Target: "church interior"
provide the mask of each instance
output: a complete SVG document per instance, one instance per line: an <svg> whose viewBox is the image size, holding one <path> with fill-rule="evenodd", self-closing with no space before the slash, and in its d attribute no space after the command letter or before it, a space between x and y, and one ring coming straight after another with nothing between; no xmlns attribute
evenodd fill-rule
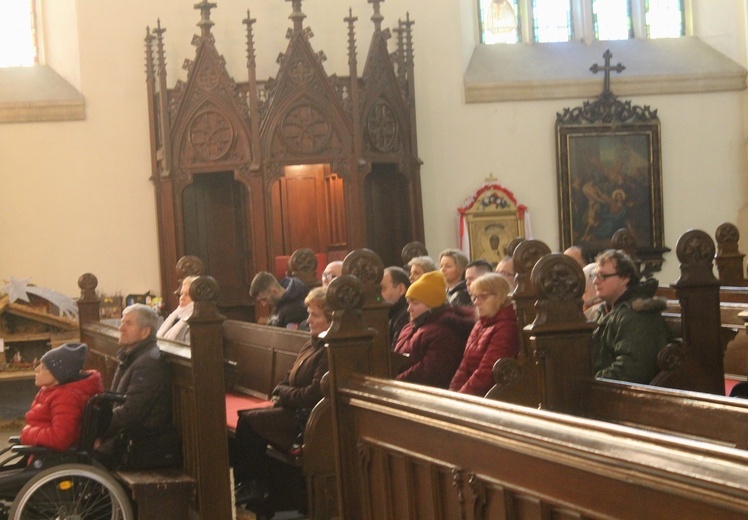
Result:
<svg viewBox="0 0 748 520"><path fill-rule="evenodd" d="M446 248L464 248L466 209L485 185L498 185L525 220L515 229L559 251L589 236L569 229L569 192L558 144L568 137L556 127L564 112L609 92L657 116L657 176L649 180L656 222L648 224L660 258L655 275L661 285L674 284L682 275L682 235L693 228L712 236L725 221L734 224L741 236L748 236L748 0L685 0L686 36L673 40L481 45L477 0L134 0L128 3L40 1L45 65L35 71L0 69L0 284L21 280L91 304L91 287L103 295L159 295L173 308L177 298L173 293L182 276L174 266L186 254L203 259L205 274L219 273L217 296L212 285L202 285L209 303L199 311L191 361L174 363L185 387L184 420L203 416L210 398L222 404L223 386L202 400L193 398L199 380L221 372L221 335L257 333L249 286L255 272L278 270L301 247L318 253L318 261L342 260L351 250L372 249L386 265L401 264L401 249L414 240L423 243L433 258ZM543 450L563 450L564 435L581 439L569 455L567 467L584 468L593 493L618 488L627 497L626 477L589 469L609 457L616 465L617 435L568 420L556 431L542 410L537 417L501 404L477 407L474 401L394 386L404 403L387 421L393 432L412 428L434 439L424 449L422 461L401 463L409 442L377 429L374 409L386 409L389 388L355 377L330 380L336 448L372 465L371 474L403 490L408 482L418 483L392 503L367 504L360 491L370 484L351 462L329 455L338 465L307 484L355 498L348 504L337 496L317 498L350 519L367 509L385 517L419 517L413 512L426 487L473 492L472 518L489 518L512 495L516 509L507 518L617 517L595 506L565 503L558 484L575 473L554 474L545 488L527 493L521 478L502 488L496 483L507 475L475 483L457 466L437 465L435 456L460 434L502 446L492 460L528 428L548 442L512 456L529 467L549 458ZM702 446L683 446L678 441L635 437L662 449L648 460L648 443L631 464L645 466L670 458L703 456L705 473L733 475L746 461ZM538 407L571 414L581 413L570 397L581 388L556 380L563 403L540 392ZM584 414L605 420L605 399L615 399L593 385ZM589 324L547 320L548 334L589 334ZM210 412L190 438L186 451L216 437ZM97 356L113 356L113 332L90 329ZM208 334L214 301L238 329ZM331 334L331 345L372 341L356 321L344 337ZM460 405L481 409L463 420L461 434L436 426L459 414ZM196 497L218 489L227 506L229 482L197 482ZM748 490L740 488L724 519L748 511ZM370 377L392 372L392 362L370 356ZM660 488L637 472L635 480L655 504ZM448 516L464 506L463 495L445 500L441 512ZM691 480L700 506L718 501ZM702 307L682 303L684 329ZM342 374L357 354L340 347ZM573 307L557 301L540 311L558 309L559 317ZM488 463L464 455L477 473ZM341 298L340 316L355 322ZM723 442L745 448L745 436ZM361 296L364 308L372 311L371 295ZM411 419L433 404L420 423ZM667 431L665 424L650 424L651 431ZM621 517L636 518L621 503ZM748 413L742 406L726 422ZM363 448L367 433L378 440ZM97 282L78 277L95 272Z"/></svg>
<svg viewBox="0 0 748 520"><path fill-rule="evenodd" d="M61 76L81 96L70 105L52 111L74 120L24 121L29 102L3 103L7 122L0 126L3 153L0 158L0 190L3 194L1 276L31 277L31 283L76 296L75 275L87 271L101 274L104 294L160 294L164 274L160 262L159 218L154 192L148 97L145 70L145 37L161 21L168 89L188 79L182 63L195 58L192 36L199 34L200 12L175 1L147 2L108 7L70 1L43 3L47 66ZM412 23L414 109L420 189L422 228L391 240L421 239L432 254L459 243L457 208L489 178L506 188L528 209L534 237L560 249L555 115L601 93L603 78L588 71L592 63L602 63L603 45L580 44L581 61L571 52L550 66L527 55L529 45L516 46L523 56L506 56L504 71L500 62L478 44L476 2L388 0L380 4L382 29L394 29L407 17ZM746 62L745 1L724 1L716 11L710 1L687 1L692 17L692 35L683 40L698 40L718 55L670 46L668 55L638 48L613 47L613 62L622 62L627 70L611 77L611 90L621 98L657 109L661 123L664 244L672 249L681 232L694 227L712 233L721 222L732 222L747 233L743 210L746 202L744 78ZM278 0L244 3L232 1L219 2L210 15L217 53L224 58L228 75L237 83L247 83L246 10L253 19L256 77L264 82L278 73L277 56L286 51L291 3ZM322 65L328 75L348 76L348 16L356 17L354 42L361 72L374 28L372 3L358 0L332 8L326 3L310 0L303 3L304 27L312 30L311 47L327 56ZM673 253L666 253L660 280L664 284L676 281L679 269ZM254 248L255 266L268 265L273 252ZM28 95L34 80L10 78L4 70L4 86L15 80ZM694 70L669 69L667 63L690 64ZM525 79L510 71L534 68ZM739 80L721 83L715 79L736 74ZM397 33L391 33L389 52L395 52Z"/></svg>

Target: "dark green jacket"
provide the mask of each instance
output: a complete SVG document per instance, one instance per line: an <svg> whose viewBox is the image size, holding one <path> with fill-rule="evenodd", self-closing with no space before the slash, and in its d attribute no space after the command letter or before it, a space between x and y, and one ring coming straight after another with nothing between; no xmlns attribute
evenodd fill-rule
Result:
<svg viewBox="0 0 748 520"><path fill-rule="evenodd" d="M615 303L611 309L603 304L593 316L598 325L593 334L592 349L592 363L595 376L637 383L649 383L658 372L657 361L658 352L669 342L669 330L661 313L666 306L664 301L653 297L657 288L657 280L651 279L629 288Z"/></svg>

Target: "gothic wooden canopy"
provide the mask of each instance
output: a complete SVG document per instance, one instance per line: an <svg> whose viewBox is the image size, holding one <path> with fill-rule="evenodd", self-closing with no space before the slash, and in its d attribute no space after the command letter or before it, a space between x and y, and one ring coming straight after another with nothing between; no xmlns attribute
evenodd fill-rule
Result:
<svg viewBox="0 0 748 520"><path fill-rule="evenodd" d="M381 0L372 0L374 30L363 70L359 78L355 39L356 18L349 9L346 19L349 76L328 75L323 67L324 53L314 51L309 41L313 34L305 24L300 0L292 0L291 28L287 29L288 47L278 59L278 75L261 82L256 76L253 25L258 22L248 14L243 21L246 30L247 82L237 82L230 77L211 33L211 10L217 5L204 0L194 7L200 11L199 34L194 37L195 59L186 61L187 79L168 89L165 64L164 31L160 24L146 35L146 66L151 134L152 164L159 222L162 293L168 297L178 285L174 265L182 255L198 255L221 286L221 306L225 309L248 305L248 283L256 271L270 269L276 256L289 255L301 246L336 258L359 246L374 249L388 265L398 263L402 245L414 240L424 240L420 184L420 161L417 154L412 25L409 17L397 23L395 51L390 55L387 44L391 31L382 28Z"/></svg>

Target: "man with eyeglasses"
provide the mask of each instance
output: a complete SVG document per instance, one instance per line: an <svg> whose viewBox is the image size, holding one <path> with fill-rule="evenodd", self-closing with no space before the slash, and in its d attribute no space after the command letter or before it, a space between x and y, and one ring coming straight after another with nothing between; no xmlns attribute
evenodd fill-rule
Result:
<svg viewBox="0 0 748 520"><path fill-rule="evenodd" d="M654 297L658 281L651 279L641 282L638 268L628 255L618 250L607 250L597 256L593 282L597 296L603 303L597 310L592 318L598 325L593 334L592 347L592 362L595 376L638 383L649 383L658 372L657 359L658 352L669 342L669 331L661 312L667 307L664 301Z"/></svg>

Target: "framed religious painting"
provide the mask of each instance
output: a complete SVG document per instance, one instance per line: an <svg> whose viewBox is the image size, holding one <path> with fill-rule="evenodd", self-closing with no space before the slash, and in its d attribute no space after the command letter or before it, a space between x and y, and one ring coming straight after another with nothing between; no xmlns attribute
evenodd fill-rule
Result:
<svg viewBox="0 0 748 520"><path fill-rule="evenodd" d="M606 80L605 91L593 102L585 102L581 107L567 108L556 117L558 191L561 250L574 245L581 247L591 259L600 251L610 248L613 235L620 230L627 230L635 239L637 256L649 271L660 269L663 253L670 250L664 244L662 177L660 125L656 110L634 105L629 101L620 101L608 89L609 85Z"/></svg>
<svg viewBox="0 0 748 520"><path fill-rule="evenodd" d="M495 265L505 256L506 246L517 237L525 237L525 220L527 209L524 205L518 203L511 191L489 179L486 183L469 196L462 206L458 208L459 218L460 246L463 251L471 260L484 259Z"/></svg>

